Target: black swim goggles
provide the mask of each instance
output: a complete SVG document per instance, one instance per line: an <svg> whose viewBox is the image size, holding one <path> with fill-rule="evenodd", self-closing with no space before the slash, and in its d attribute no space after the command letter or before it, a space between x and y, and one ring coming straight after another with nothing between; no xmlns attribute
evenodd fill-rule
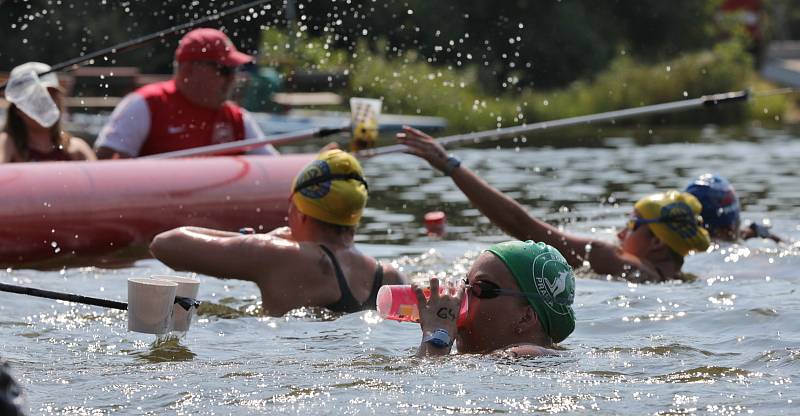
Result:
<svg viewBox="0 0 800 416"><path fill-rule="evenodd" d="M326 174L310 178L302 182L297 183L294 188L293 192L297 192L303 189L333 180L356 180L363 184L369 192L368 184L364 178L356 173L350 173L348 174Z"/></svg>
<svg viewBox="0 0 800 416"><path fill-rule="evenodd" d="M470 294L479 299L492 299L501 296L513 296L527 299L530 298L535 298L548 303L554 303L562 305L571 305L573 301L556 299L550 300L545 300L540 294L531 292L524 292L511 289L504 289L499 287L496 283L489 281L479 280L471 284L465 279L464 284Z"/></svg>

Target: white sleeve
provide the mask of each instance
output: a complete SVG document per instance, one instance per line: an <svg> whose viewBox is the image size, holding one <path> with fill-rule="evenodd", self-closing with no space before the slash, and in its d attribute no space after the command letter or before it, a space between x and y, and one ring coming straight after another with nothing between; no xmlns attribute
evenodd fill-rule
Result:
<svg viewBox="0 0 800 416"><path fill-rule="evenodd" d="M265 137L263 132L252 115L246 110L242 109L243 125L244 123L245 140ZM262 146L252 149L247 152L248 155L276 155L280 153L271 145L265 145L267 146Z"/></svg>
<svg viewBox="0 0 800 416"><path fill-rule="evenodd" d="M102 147L110 148L117 152L124 153L132 157L138 156L141 149L148 136L151 124L151 116L146 100L141 96L132 92L123 98L113 111L109 120L100 132L94 146L96 150Z"/></svg>

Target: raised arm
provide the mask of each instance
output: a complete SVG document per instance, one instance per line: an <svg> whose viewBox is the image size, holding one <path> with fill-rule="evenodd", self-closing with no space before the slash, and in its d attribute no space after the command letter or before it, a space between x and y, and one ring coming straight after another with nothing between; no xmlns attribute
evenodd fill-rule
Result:
<svg viewBox="0 0 800 416"><path fill-rule="evenodd" d="M490 185L465 166L456 167L453 159L449 164L446 150L431 137L414 128L404 127L403 133L398 134L397 140L408 147L407 152L428 161L431 166L449 175L474 206L480 210L490 221L502 230L516 239L543 242L558 248L571 265L575 267L582 265L586 253L585 246L591 242L590 239L569 234L537 218L533 217L516 201Z"/></svg>

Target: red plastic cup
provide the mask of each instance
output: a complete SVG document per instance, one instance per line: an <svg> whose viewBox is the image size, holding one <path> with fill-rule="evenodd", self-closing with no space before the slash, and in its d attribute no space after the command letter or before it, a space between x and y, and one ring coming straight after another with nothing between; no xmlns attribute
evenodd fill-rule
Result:
<svg viewBox="0 0 800 416"><path fill-rule="evenodd" d="M394 320L404 322L419 322L419 311L417 299L411 285L384 285L379 290L377 297L377 309L379 316L385 319ZM457 325L461 326L466 321L468 314L468 301L465 293L459 312L457 321ZM425 298L430 298L430 289L428 288L424 289ZM445 291L446 287L439 287L440 293Z"/></svg>
<svg viewBox="0 0 800 416"><path fill-rule="evenodd" d="M424 219L425 226L428 234L429 235L441 236L445 234L446 230L446 214L441 211L433 211L425 214Z"/></svg>

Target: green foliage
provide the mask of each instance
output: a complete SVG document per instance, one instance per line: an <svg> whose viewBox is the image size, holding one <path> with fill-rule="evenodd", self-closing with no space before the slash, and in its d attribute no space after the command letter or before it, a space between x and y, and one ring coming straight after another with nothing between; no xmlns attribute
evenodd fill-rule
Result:
<svg viewBox="0 0 800 416"><path fill-rule="evenodd" d="M744 89L754 80L751 58L737 41L717 44L713 50L688 54L659 64L643 64L626 55L616 58L609 68L592 79L578 81L563 89L543 91L524 89L521 93L492 96L480 85L475 70L437 67L424 62L417 54L407 52L393 59L371 54L365 45L360 46L351 65L352 94L384 98L385 111L440 116L447 118L453 131L461 132L481 130L589 114L698 97L702 95ZM654 117L649 122L689 123L742 121L751 118L772 120L786 109L786 98L781 95L754 101L748 105L730 105L708 111L698 110Z"/></svg>

